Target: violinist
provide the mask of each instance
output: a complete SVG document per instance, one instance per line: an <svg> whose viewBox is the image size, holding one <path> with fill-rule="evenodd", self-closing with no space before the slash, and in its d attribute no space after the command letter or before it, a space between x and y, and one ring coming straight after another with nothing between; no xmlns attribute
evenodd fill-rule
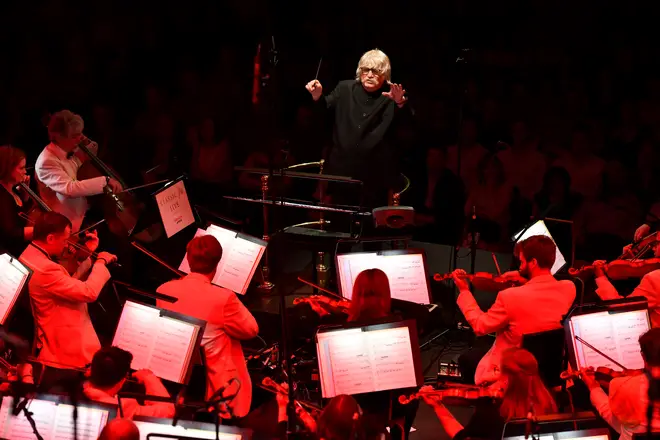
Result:
<svg viewBox="0 0 660 440"><path fill-rule="evenodd" d="M67 365L71 368L82 368L91 362L93 355L100 349L100 343L89 316L87 304L96 301L103 287L110 278L110 273L106 266L116 261L116 257L106 252L100 252L94 262L89 258L82 262L74 274L70 275L58 261L67 246L71 233L71 223L64 215L53 212L46 212L39 217L34 226L33 240L20 257L19 260L33 271L28 286L36 327L36 349L38 359L45 367L41 375L41 387L46 392L61 379L75 378L78 374L77 370L59 368L63 365ZM88 233L86 246L93 251L98 247L98 237L94 234ZM86 275L86 281L81 280Z"/></svg>
<svg viewBox="0 0 660 440"><path fill-rule="evenodd" d="M656 328L660 326L660 269L649 272L643 276L638 286L632 292L628 297L645 297L648 302L649 311L652 327ZM612 300L622 298L607 276L605 269L607 262L600 260L593 262L595 279L597 285L596 294L603 300ZM656 258L660 257L660 243L656 242L654 250L654 255Z"/></svg>
<svg viewBox="0 0 660 440"><path fill-rule="evenodd" d="M657 382L660 378L660 328L653 328L639 338L639 343L644 361L644 369L647 374L636 374L612 379L609 385L609 397L595 378L593 371L589 369L581 369L580 376L589 390L592 404L601 416L614 429L621 434L620 440L631 440L634 433L642 433L647 432L648 424L647 412L649 401L649 378ZM656 402L651 424L653 431L660 431L660 405Z"/></svg>
<svg viewBox="0 0 660 440"><path fill-rule="evenodd" d="M51 143L47 145L38 158L35 165L37 181L40 195L53 210L66 216L72 223L72 231L77 232L80 228L88 207L86 196L102 194L106 187L114 192L123 191L120 183L114 179L104 176L83 180L76 180L77 173L85 158L82 154L76 154L79 143L83 140L83 133L84 123L81 117L68 110L63 110L52 115L48 124L48 132ZM98 148L97 144L92 144L88 147L94 154Z"/></svg>
<svg viewBox="0 0 660 440"><path fill-rule="evenodd" d="M530 412L535 416L557 413L556 404L553 397L540 378L538 364L533 355L526 350L519 348L510 348L505 350L502 357L500 383L503 389L502 399L480 398L476 403L475 412L466 426L462 426L453 415L443 404L441 398L431 392L424 394L427 389L423 387L420 391L423 400L433 408L445 431L451 439L455 440L471 438L492 439L500 439L506 422L516 418L526 418Z"/></svg>
<svg viewBox="0 0 660 440"><path fill-rule="evenodd" d="M11 146L0 146L0 184L4 189L0 190L0 253L5 251L16 257L20 255L32 238L33 227L27 225L25 221L19 214L27 212L30 204L16 192L15 187L22 182L28 182L28 176L26 172L26 157L24 151Z"/></svg>
<svg viewBox="0 0 660 440"><path fill-rule="evenodd" d="M477 385L494 382L498 379L502 354L508 348L521 346L523 335L562 328L560 322L573 304L576 294L575 285L569 280L557 281L551 273L556 254L556 245L549 237L536 235L517 243L513 253L520 261L519 274L530 281L521 286L509 288L499 292L495 302L487 312L483 312L470 291L465 272L458 268L453 274L453 279L460 293L457 300L458 305L477 336L483 336L493 332L497 333L494 344L489 349L475 348L459 357L459 365L463 377L468 381L473 377Z"/></svg>

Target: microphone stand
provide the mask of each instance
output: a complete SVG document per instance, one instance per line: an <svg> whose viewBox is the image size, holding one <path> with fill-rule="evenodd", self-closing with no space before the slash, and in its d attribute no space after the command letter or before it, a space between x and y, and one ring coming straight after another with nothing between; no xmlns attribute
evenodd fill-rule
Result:
<svg viewBox="0 0 660 440"><path fill-rule="evenodd" d="M470 238L471 236L470 245L470 254L471 258L470 273L473 274L475 273L476 263L476 255L477 247L476 249L479 234L477 231L476 223L477 217L476 212L476 208L477 207L473 206L471 219L470 220Z"/></svg>

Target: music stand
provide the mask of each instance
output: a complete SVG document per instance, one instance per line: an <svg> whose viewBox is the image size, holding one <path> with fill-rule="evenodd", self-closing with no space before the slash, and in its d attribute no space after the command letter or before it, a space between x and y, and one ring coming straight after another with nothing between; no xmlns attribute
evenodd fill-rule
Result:
<svg viewBox="0 0 660 440"><path fill-rule="evenodd" d="M32 270L23 264L15 257L7 253L0 254L0 325L4 326L13 312L15 304L27 285L33 272Z"/></svg>
<svg viewBox="0 0 660 440"><path fill-rule="evenodd" d="M141 438L146 439L175 439L198 440L206 440L219 438L223 440L251 440L252 436L252 430L223 425L217 426L218 430L216 438L216 425L214 424L182 420L178 422L176 426L172 426L172 420L159 418L140 416L136 416L133 420L140 431Z"/></svg>
<svg viewBox="0 0 660 440"><path fill-rule="evenodd" d="M193 212L184 183L185 175L169 182L152 194L158 208L162 225L166 233L167 239L171 237L195 222L195 218Z"/></svg>

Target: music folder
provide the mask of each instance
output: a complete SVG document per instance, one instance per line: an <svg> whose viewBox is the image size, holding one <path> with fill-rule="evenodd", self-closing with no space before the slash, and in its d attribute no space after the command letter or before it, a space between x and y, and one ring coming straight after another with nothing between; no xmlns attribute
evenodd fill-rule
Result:
<svg viewBox="0 0 660 440"><path fill-rule="evenodd" d="M341 295L350 300L352 295L353 285L359 273L365 270L376 268L384 271L390 282L391 298L412 302L418 304L431 304L431 297L428 274L426 267L426 255L424 249L408 249L404 250L394 250L375 252L361 252L341 254L336 255L336 264L339 290Z"/></svg>
<svg viewBox="0 0 660 440"><path fill-rule="evenodd" d="M132 370L150 369L154 374L162 379L186 385L190 376L193 357L200 345L206 322L192 317L127 300L124 305L115 333L112 344L133 354L133 360L131 366Z"/></svg>
<svg viewBox="0 0 660 440"><path fill-rule="evenodd" d="M45 440L73 440L73 406L66 396L45 395L41 393L27 403L26 408L31 413L39 433ZM79 402L77 424L78 440L96 440L107 422L115 418L117 411L116 406L99 403ZM30 425L22 410L17 416L12 416L13 397L5 395L0 402L0 439L11 440L32 440L36 438Z"/></svg>
<svg viewBox="0 0 660 440"><path fill-rule="evenodd" d="M4 325L24 288L27 284L32 273L30 269L21 263L18 259L7 253L0 254L0 325Z"/></svg>
<svg viewBox="0 0 660 440"><path fill-rule="evenodd" d="M245 294L268 243L267 242L252 236L211 224L206 230L198 229L195 236L212 235L220 242L223 250L222 257L217 267L216 273L212 281L213 284L226 288L236 293ZM190 268L185 254L179 268L182 272L190 273Z"/></svg>
<svg viewBox="0 0 660 440"><path fill-rule="evenodd" d="M576 335L628 369L639 369L644 367L644 361L641 355L639 343L639 337L651 328L647 302L639 298L621 300L605 301L599 303L597 308L584 308L564 321L570 362L573 368L578 369L588 367L607 367L616 370L622 369L618 366L576 339Z"/></svg>
<svg viewBox="0 0 660 440"><path fill-rule="evenodd" d="M195 222L194 215L188 197L183 178L179 178L174 181L169 183L164 187L153 194L159 210L159 213L168 239Z"/></svg>
<svg viewBox="0 0 660 440"><path fill-rule="evenodd" d="M197 422L184 420L178 421L176 426L172 426L172 420L157 418L140 416L136 416L133 420L140 432L140 440L162 440L176 438L201 440L218 438L222 440L250 440L252 436L252 431L248 429L243 429L231 426L223 425L219 425L219 430L218 437L216 437L216 425L209 423Z"/></svg>
<svg viewBox="0 0 660 440"><path fill-rule="evenodd" d="M316 335L316 345L322 394L323 398L331 398L341 394L357 394L406 388L423 385L423 377L420 351L415 320L406 321L388 322L370 325L350 324L339 327L319 329Z"/></svg>

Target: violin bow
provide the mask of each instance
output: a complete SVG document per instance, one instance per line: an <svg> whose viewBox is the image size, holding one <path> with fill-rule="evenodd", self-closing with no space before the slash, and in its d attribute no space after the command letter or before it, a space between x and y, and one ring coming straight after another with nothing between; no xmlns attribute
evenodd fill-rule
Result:
<svg viewBox="0 0 660 440"><path fill-rule="evenodd" d="M613 363L619 367L623 370L627 370L627 368L615 360L596 348L592 345L590 344L579 336L575 335L575 339L598 354Z"/></svg>

